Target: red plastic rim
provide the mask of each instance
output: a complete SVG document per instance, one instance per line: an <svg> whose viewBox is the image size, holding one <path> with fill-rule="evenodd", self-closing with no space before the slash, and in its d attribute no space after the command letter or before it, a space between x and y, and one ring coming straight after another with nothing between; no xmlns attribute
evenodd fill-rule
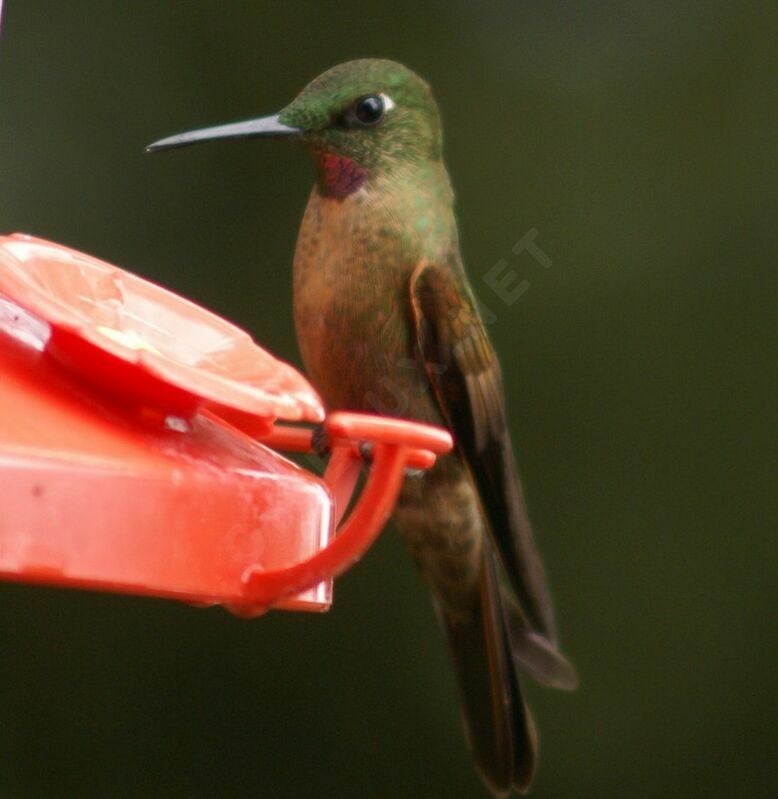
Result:
<svg viewBox="0 0 778 799"><path fill-rule="evenodd" d="M265 351L244 331L220 317L171 292L108 263L63 246L22 234L0 237L0 291L49 324L52 332L46 350L73 370L93 380L98 376L103 389L184 415L191 415L204 402L241 414L295 421L321 422L324 414L320 399L306 380L293 368Z"/></svg>

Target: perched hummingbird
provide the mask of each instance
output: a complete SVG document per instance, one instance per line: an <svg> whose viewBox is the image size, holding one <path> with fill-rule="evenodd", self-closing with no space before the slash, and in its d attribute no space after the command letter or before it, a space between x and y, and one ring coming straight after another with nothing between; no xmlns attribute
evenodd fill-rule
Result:
<svg viewBox="0 0 778 799"><path fill-rule="evenodd" d="M409 69L392 61L368 59L338 65L316 78L279 114L165 138L147 148L155 151L223 138L284 137L300 140L314 157L317 177L302 221L294 261L294 305L296 330L306 370L329 407L404 417L448 427L456 439L455 453L440 459L431 471L407 478L393 517L430 589L454 659L467 738L481 776L496 796L528 791L538 757L535 725L521 693L519 674L523 671L549 687L575 688L575 670L558 650L556 626L543 567L535 547L511 447L499 366L462 266L450 179L443 161L440 113L428 85Z"/></svg>

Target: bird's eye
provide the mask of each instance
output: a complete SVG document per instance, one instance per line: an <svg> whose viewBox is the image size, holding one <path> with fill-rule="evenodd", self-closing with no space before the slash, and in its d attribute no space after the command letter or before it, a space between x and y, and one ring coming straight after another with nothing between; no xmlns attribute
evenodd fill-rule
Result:
<svg viewBox="0 0 778 799"><path fill-rule="evenodd" d="M385 106L384 99L378 95L369 95L359 99L354 106L354 118L359 125L366 126L372 126L380 122L384 115L385 111Z"/></svg>

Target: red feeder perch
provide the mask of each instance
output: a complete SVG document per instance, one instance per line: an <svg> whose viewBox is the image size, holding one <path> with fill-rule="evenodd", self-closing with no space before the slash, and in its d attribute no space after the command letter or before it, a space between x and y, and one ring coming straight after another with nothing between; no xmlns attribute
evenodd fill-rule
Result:
<svg viewBox="0 0 778 799"><path fill-rule="evenodd" d="M453 446L448 432L414 422L335 412L323 421L333 448L323 479L282 458L274 449L310 451L312 429L281 425L277 422L321 422L325 415L318 396L301 375L257 346L245 332L193 303L109 264L59 245L15 233L0 240L0 578L174 598L198 604L222 604L243 615L256 615L271 606L324 611L331 603L331 580L359 559L379 533L391 512L407 467L426 469ZM371 442L373 455L365 487L347 518L341 520L363 464L357 445Z"/></svg>

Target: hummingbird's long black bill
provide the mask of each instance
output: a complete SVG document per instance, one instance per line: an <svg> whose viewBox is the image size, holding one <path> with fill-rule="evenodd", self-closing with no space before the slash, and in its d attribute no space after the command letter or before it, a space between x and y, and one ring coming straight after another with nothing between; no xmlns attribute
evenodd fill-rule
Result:
<svg viewBox="0 0 778 799"><path fill-rule="evenodd" d="M168 137L155 142L146 147L146 152L154 152L183 147L212 140L258 137L285 137L298 135L302 133L302 129L285 125L279 121L279 114L271 116L197 130Z"/></svg>

